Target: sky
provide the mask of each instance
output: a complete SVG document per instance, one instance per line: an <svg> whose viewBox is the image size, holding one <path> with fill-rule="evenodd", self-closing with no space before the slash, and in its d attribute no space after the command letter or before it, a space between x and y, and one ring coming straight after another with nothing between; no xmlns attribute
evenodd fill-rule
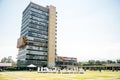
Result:
<svg viewBox="0 0 120 80"><path fill-rule="evenodd" d="M23 10L27 7L30 2L30 1L36 3L45 7L48 5L52 5L56 7L58 13L57 16L57 54L60 56L75 57L79 60L77 61L97 60L113 60L120 59L120 0L0 0L0 59L4 57L12 56L13 59L16 60L18 52L18 49L16 48L17 42L17 40L20 36L21 25L22 15Z"/></svg>

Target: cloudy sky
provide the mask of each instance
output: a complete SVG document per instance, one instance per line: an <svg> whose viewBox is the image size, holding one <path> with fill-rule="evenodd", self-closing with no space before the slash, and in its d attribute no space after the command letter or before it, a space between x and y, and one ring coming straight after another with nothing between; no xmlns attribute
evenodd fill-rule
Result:
<svg viewBox="0 0 120 80"><path fill-rule="evenodd" d="M85 61L90 59L101 60L106 60L110 59L113 60L120 59L120 0L0 0L0 59L6 56L12 56L15 61L18 53L18 49L16 48L17 42L17 40L20 36L21 23L22 17L22 13L23 11L31 1L38 4L43 6L52 5L56 6L58 14L57 15L57 54L60 56L77 57L79 62L80 61Z"/></svg>

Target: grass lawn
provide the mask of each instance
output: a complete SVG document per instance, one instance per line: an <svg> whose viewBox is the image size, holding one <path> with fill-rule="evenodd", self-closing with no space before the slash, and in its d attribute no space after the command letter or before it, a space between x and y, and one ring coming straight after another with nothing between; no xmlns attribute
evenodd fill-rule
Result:
<svg viewBox="0 0 120 80"><path fill-rule="evenodd" d="M0 80L120 80L120 70L119 72L105 71L100 72L98 71L87 71L83 74L63 74L49 73L41 73L25 71L17 71L15 72L0 72Z"/></svg>

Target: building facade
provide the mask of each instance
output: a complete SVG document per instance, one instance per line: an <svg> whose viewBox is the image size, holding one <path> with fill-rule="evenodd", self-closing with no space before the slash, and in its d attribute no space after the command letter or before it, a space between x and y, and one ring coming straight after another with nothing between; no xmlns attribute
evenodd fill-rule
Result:
<svg viewBox="0 0 120 80"><path fill-rule="evenodd" d="M77 67L78 67L77 62L77 58L71 57L69 57L57 56L56 66L58 67L65 68L72 68L70 69Z"/></svg>
<svg viewBox="0 0 120 80"><path fill-rule="evenodd" d="M20 38L18 40L17 44L17 48L19 48L19 52L17 56L17 66L20 67L27 67L27 65L33 64L40 67L43 66L52 67L56 66L55 65L56 58L55 60L56 54L56 12L56 7L52 6L52 5L45 7L39 5L32 2L30 2L30 3L27 7L23 12L22 21L21 31Z"/></svg>

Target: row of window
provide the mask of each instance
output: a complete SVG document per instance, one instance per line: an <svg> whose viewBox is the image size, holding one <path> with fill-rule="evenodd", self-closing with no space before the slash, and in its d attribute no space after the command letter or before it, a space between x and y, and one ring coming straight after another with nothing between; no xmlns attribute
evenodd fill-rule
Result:
<svg viewBox="0 0 120 80"><path fill-rule="evenodd" d="M17 60L17 65L20 66L24 66L25 62L25 60Z"/></svg>
<svg viewBox="0 0 120 80"><path fill-rule="evenodd" d="M76 63L72 62L63 62L57 61L56 64L59 65L76 65Z"/></svg>
<svg viewBox="0 0 120 80"><path fill-rule="evenodd" d="M48 16L48 13L44 12L40 10L34 9L36 8L31 8L30 11L33 11L42 15Z"/></svg>
<svg viewBox="0 0 120 80"><path fill-rule="evenodd" d="M42 26L37 26L35 27L35 24L30 24L30 28L32 28L33 29L34 28L34 31L38 31L39 32L38 30L40 30L40 28L43 33L41 33L47 35L47 33L45 31L42 30L47 30L47 28ZM23 23L24 27L21 28L21 35L24 34L27 31L28 28L27 27L28 27L28 23L27 23L25 25ZM34 27L33 26L34 25ZM35 29L35 28L37 28ZM30 29L31 30L31 29Z"/></svg>
<svg viewBox="0 0 120 80"><path fill-rule="evenodd" d="M26 28L27 25L32 23L32 24L36 25L34 24L41 26L47 27L48 25L47 20L38 18L36 17L31 17L31 18L30 20L30 16L29 18L25 19L25 21L22 21L22 31L25 27Z"/></svg>
<svg viewBox="0 0 120 80"><path fill-rule="evenodd" d="M42 36L43 35L47 35L47 33L43 32L45 33L41 32L37 33L39 32L33 32L29 31L28 34L28 36L36 37L44 39L48 39L47 38Z"/></svg>
<svg viewBox="0 0 120 80"><path fill-rule="evenodd" d="M21 36L27 36L28 35L28 31L27 31L23 33L21 33Z"/></svg>
<svg viewBox="0 0 120 80"><path fill-rule="evenodd" d="M48 27L38 25L34 24L29 24L29 28L35 29L38 30L47 31L48 29Z"/></svg>
<svg viewBox="0 0 120 80"><path fill-rule="evenodd" d="M47 50L42 51L44 50L32 49L28 49L26 50L34 51L45 52L47 52Z"/></svg>
<svg viewBox="0 0 120 80"><path fill-rule="evenodd" d="M47 16L48 14L48 12L46 12L40 9L41 8L31 7L30 10L34 11Z"/></svg>
<svg viewBox="0 0 120 80"><path fill-rule="evenodd" d="M43 26L33 25L35 24L30 24L29 26L29 30L42 31L46 31L47 33L48 28Z"/></svg>
<svg viewBox="0 0 120 80"><path fill-rule="evenodd" d="M31 7L27 7L24 11L23 13L23 17L25 17L29 14L30 10Z"/></svg>
<svg viewBox="0 0 120 80"><path fill-rule="evenodd" d="M29 36L27 37L28 40L31 40L36 42L41 42L41 40L43 40L43 38L32 37L32 36ZM45 35L42 35L43 37L47 37ZM44 38L46 44L47 40ZM42 42L43 42L43 41Z"/></svg>
<svg viewBox="0 0 120 80"><path fill-rule="evenodd" d="M31 37L32 36L28 36L27 39L30 40L38 42L41 40L42 37L42 39L47 39L47 36L46 35L42 35L41 34L41 38Z"/></svg>
<svg viewBox="0 0 120 80"><path fill-rule="evenodd" d="M44 40L40 38L39 40L32 40L35 42L41 42L39 43L47 44L48 41L46 40ZM37 37L30 35L32 37L39 38ZM38 43L38 45L39 45L39 44Z"/></svg>
<svg viewBox="0 0 120 80"><path fill-rule="evenodd" d="M40 29L42 31L46 31L47 33L47 27L42 26L38 26L34 24L30 24L29 28L30 27L29 29L27 24L26 25L26 26L21 28L21 34L24 34L28 29L30 30L38 31L39 33ZM31 28L32 28L33 29L31 29ZM43 33L44 35L44 32ZM46 33L45 34L46 36Z"/></svg>
<svg viewBox="0 0 120 80"><path fill-rule="evenodd" d="M33 46L42 47L47 48L47 46L37 45L33 44L29 44L27 45Z"/></svg>
<svg viewBox="0 0 120 80"><path fill-rule="evenodd" d="M46 62L48 61L43 60L45 61L37 60L26 60L26 64L33 64L37 65L42 66L48 63Z"/></svg>
<svg viewBox="0 0 120 80"><path fill-rule="evenodd" d="M31 19L30 22L36 24L42 25L43 26L47 26L49 24L38 21Z"/></svg>
<svg viewBox="0 0 120 80"><path fill-rule="evenodd" d="M38 30L39 28L44 27L42 28L43 30L45 29L46 31L48 27L48 24L47 23L46 24L45 23L41 23L41 22L33 22L33 21L30 21L30 26L37 28ZM36 27L35 27L36 26ZM38 27L39 26L39 27ZM44 28L44 29L43 28Z"/></svg>
<svg viewBox="0 0 120 80"><path fill-rule="evenodd" d="M44 56L32 55L26 55L26 59L36 59L37 60L38 59L43 60L47 60L47 58L48 57Z"/></svg>
<svg viewBox="0 0 120 80"><path fill-rule="evenodd" d="M48 41L48 40L41 38L37 39L35 39L32 41L38 42L43 42L44 39L44 43L47 43ZM41 40L42 40L42 41L41 41Z"/></svg>
<svg viewBox="0 0 120 80"><path fill-rule="evenodd" d="M25 59L25 51L20 52L19 50L19 53L17 57L17 59Z"/></svg>
<svg viewBox="0 0 120 80"><path fill-rule="evenodd" d="M26 27L29 23L29 19L25 20L27 21L22 22L22 28L21 26L22 29Z"/></svg>
<svg viewBox="0 0 120 80"><path fill-rule="evenodd" d="M16 57L18 58L16 59L20 60L24 60L26 58L25 55L20 55Z"/></svg>
<svg viewBox="0 0 120 80"><path fill-rule="evenodd" d="M47 48L43 47L39 47L31 46L27 46L25 47L26 49L23 49L19 50L19 54L18 54L20 58L20 56L23 57L26 53L33 54L43 55L47 55L47 52L44 52L45 51L47 51ZM43 50L43 51L42 53L42 51L37 51L25 50L27 49L34 49L35 50L36 49Z"/></svg>
<svg viewBox="0 0 120 80"><path fill-rule="evenodd" d="M39 40L37 39L38 40L34 39L33 41L35 42L39 42L45 44L47 44L48 40L44 39L44 41L42 38L31 35L28 35L35 38L39 38Z"/></svg>
<svg viewBox="0 0 120 80"><path fill-rule="evenodd" d="M40 31L36 29L32 29L28 31L28 34L36 33L39 34L47 35L47 31L40 30Z"/></svg>
<svg viewBox="0 0 120 80"><path fill-rule="evenodd" d="M48 16L48 11L47 11L41 7L37 8L35 8L39 6L34 5L30 4L33 6L28 6L23 13L23 17L22 20L24 17L24 20L27 16L28 18L29 13L30 15L33 10L34 12L32 13L39 12L44 15ZM31 10L32 10L32 11L31 12Z"/></svg>
<svg viewBox="0 0 120 80"><path fill-rule="evenodd" d="M47 52L37 51L27 50L29 54L33 54L40 55L47 55Z"/></svg>
<svg viewBox="0 0 120 80"><path fill-rule="evenodd" d="M30 19L41 22L46 23L48 23L48 20L37 17L33 16L30 16Z"/></svg>
<svg viewBox="0 0 120 80"><path fill-rule="evenodd" d="M26 51L25 47L26 48L25 46L24 49L20 48L19 50L19 54L25 53Z"/></svg>
<svg viewBox="0 0 120 80"><path fill-rule="evenodd" d="M27 46L26 48L28 49L39 50L43 51L47 51L47 48L34 46Z"/></svg>
<svg viewBox="0 0 120 80"><path fill-rule="evenodd" d="M28 22L28 20L30 17L29 13L27 16L23 17L22 18L22 24L26 24L24 23Z"/></svg>
<svg viewBox="0 0 120 80"><path fill-rule="evenodd" d="M31 7L34 7L36 9L41 10L45 12L48 12L48 9L39 5L33 4L31 4Z"/></svg>
<svg viewBox="0 0 120 80"><path fill-rule="evenodd" d="M39 39L38 41L38 39L34 39L35 42L40 42L44 44L47 44L48 41L47 40L43 40Z"/></svg>
<svg viewBox="0 0 120 80"><path fill-rule="evenodd" d="M31 10L30 15L33 16L40 18L47 20L48 20L48 16L43 15L39 13L32 11Z"/></svg>
<svg viewBox="0 0 120 80"><path fill-rule="evenodd" d="M31 24L39 26L48 27L48 24L44 25L40 23L35 23L37 22L30 21L29 23L31 26Z"/></svg>
<svg viewBox="0 0 120 80"><path fill-rule="evenodd" d="M28 27L27 27L23 29L21 29L21 35L22 35L27 32L28 32Z"/></svg>

